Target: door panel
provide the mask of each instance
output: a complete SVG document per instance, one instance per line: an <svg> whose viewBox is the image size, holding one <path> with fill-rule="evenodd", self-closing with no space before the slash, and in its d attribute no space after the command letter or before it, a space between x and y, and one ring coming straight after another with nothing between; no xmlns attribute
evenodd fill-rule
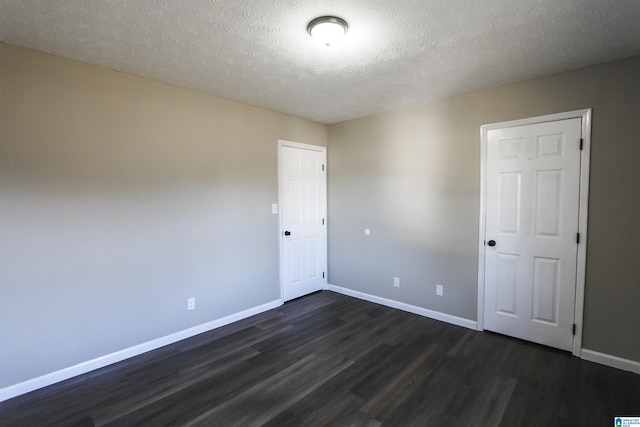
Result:
<svg viewBox="0 0 640 427"><path fill-rule="evenodd" d="M560 260L547 258L535 257L534 262L533 293L533 320L544 322L557 326L558 290L558 277Z"/></svg>
<svg viewBox="0 0 640 427"><path fill-rule="evenodd" d="M550 171L537 171L536 174L536 236L540 237L544 236L549 237L559 237L560 215L562 188L562 182L563 170L552 170Z"/></svg>
<svg viewBox="0 0 640 427"><path fill-rule="evenodd" d="M496 298L496 308L498 312L505 314L516 315L517 311L517 276L519 255L499 254L497 263Z"/></svg>
<svg viewBox="0 0 640 427"><path fill-rule="evenodd" d="M501 233L515 234L519 234L520 227L521 185L521 173L518 172L514 173L500 173L500 208L499 213L500 217L498 222Z"/></svg>
<svg viewBox="0 0 640 427"><path fill-rule="evenodd" d="M281 263L283 300L290 300L325 288L326 256L326 228L324 219L326 210L326 177L324 169L325 157L325 150L308 149L282 145L280 149L281 165L281 181L282 259Z"/></svg>
<svg viewBox="0 0 640 427"><path fill-rule="evenodd" d="M485 247L485 277L484 324L486 329L567 350L572 349L576 277L580 168L580 151L581 119L577 118L551 122L489 130L487 134L486 191L486 239L495 241L497 245Z"/></svg>

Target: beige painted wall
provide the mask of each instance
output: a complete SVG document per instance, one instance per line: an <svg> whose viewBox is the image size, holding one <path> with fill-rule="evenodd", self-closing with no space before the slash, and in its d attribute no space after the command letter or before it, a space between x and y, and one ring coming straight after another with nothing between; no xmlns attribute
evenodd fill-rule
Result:
<svg viewBox="0 0 640 427"><path fill-rule="evenodd" d="M624 60L438 101L418 108L411 108L333 125L329 129L329 280L332 284L469 319L476 320L477 294L477 257L479 210L480 125L593 107L592 145L586 291L583 344L585 348L640 362L640 222L637 218L640 208L640 56ZM435 284L445 285L445 298L435 297ZM401 288L392 288L393 276L401 277ZM372 229L369 238L363 234L364 227Z"/></svg>
<svg viewBox="0 0 640 427"><path fill-rule="evenodd" d="M0 388L17 383L259 305L279 299L277 215L271 215L271 204L277 201L277 139L284 139L326 146L327 128L323 125L124 74L0 43ZM186 311L187 297L196 297L196 311Z"/></svg>

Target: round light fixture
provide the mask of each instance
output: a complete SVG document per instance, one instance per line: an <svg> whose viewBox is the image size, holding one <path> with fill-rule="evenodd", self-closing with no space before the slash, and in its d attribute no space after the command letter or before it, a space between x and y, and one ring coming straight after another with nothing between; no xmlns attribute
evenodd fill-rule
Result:
<svg viewBox="0 0 640 427"><path fill-rule="evenodd" d="M344 37L348 29L348 25L346 21L338 17L332 16L323 16L312 20L308 25L307 30L312 37L320 43L326 46L330 46L337 42Z"/></svg>

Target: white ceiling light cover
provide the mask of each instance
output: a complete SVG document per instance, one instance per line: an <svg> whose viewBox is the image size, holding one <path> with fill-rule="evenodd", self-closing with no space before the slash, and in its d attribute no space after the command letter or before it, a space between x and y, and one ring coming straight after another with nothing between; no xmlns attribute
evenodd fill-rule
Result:
<svg viewBox="0 0 640 427"><path fill-rule="evenodd" d="M344 37L348 29L348 24L343 19L330 16L323 17L317 18L310 22L308 26L308 31L315 40L322 45L329 46L339 43Z"/></svg>

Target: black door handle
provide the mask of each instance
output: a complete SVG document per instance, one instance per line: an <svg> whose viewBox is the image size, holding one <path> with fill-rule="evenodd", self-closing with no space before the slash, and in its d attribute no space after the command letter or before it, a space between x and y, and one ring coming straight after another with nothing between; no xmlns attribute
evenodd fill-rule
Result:
<svg viewBox="0 0 640 427"><path fill-rule="evenodd" d="M494 247L496 244L495 240L489 240L487 244L489 245L487 246Z"/></svg>
<svg viewBox="0 0 640 427"><path fill-rule="evenodd" d="M290 236L291 234L291 232L289 231L285 231L284 234L286 236Z"/></svg>

